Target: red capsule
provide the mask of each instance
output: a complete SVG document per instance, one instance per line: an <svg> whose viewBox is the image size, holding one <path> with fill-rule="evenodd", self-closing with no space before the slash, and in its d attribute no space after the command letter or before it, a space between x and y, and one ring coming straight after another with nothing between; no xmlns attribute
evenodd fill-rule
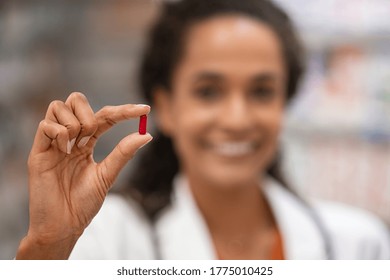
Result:
<svg viewBox="0 0 390 280"><path fill-rule="evenodd" d="M139 128L139 134L143 135L146 134L147 122L147 115L142 115L141 117L140 115Z"/></svg>

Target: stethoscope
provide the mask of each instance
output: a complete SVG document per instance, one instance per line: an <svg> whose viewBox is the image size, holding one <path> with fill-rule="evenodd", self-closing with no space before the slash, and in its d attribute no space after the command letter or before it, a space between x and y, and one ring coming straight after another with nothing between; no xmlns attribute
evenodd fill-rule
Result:
<svg viewBox="0 0 390 280"><path fill-rule="evenodd" d="M297 196L301 203L305 209L308 215L316 226L322 239L324 248L325 255L325 259L327 260L331 260L335 259L334 251L333 248L330 235L324 224L323 220L318 213L309 203L304 200L299 196Z"/></svg>
<svg viewBox="0 0 390 280"><path fill-rule="evenodd" d="M334 254L333 247L331 241L330 235L324 224L322 219L316 210L307 202L299 196L297 194L296 196L303 206L308 215L316 226L323 241L324 250L325 254L325 260L334 260ZM155 222L151 222L152 230L152 240L155 260L162 260L163 258L160 241L158 236Z"/></svg>

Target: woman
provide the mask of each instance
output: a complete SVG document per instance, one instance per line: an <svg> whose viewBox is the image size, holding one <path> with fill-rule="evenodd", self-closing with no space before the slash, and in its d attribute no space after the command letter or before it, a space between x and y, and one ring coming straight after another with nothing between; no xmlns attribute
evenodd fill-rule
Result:
<svg viewBox="0 0 390 280"><path fill-rule="evenodd" d="M55 101L49 106L45 119L40 123L29 158L30 200L30 224L28 233L21 243L17 258L59 259L74 258L117 259L133 258L138 259L262 259L389 258L389 244L386 230L379 221L365 213L338 205L319 203L310 206L290 191L280 177L276 158L279 134L286 104L293 96L303 71L301 48L287 16L271 2L264 0L229 1L225 0L202 1L186 0L166 5L151 34L150 41L145 53L141 73L142 90L156 114L158 129L149 149L145 151L127 189L121 196L106 196L121 169L140 147L151 141L152 136L135 133L125 137L100 164L93 161L93 149L97 139L117 122L149 113L151 107L143 105L127 105L106 107L94 114L83 94L73 92L65 102Z"/></svg>

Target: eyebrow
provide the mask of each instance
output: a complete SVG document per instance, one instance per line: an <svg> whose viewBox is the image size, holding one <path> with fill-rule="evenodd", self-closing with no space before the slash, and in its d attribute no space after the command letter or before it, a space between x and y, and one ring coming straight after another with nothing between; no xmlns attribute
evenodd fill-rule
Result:
<svg viewBox="0 0 390 280"><path fill-rule="evenodd" d="M213 72L201 72L201 73L197 75L194 79L195 83L196 82L203 80L209 80L220 81L224 80L224 79L223 75Z"/></svg>
<svg viewBox="0 0 390 280"><path fill-rule="evenodd" d="M251 81L256 82L270 82L276 80L276 78L275 74L270 72L266 72L266 73L257 74L251 78Z"/></svg>
<svg viewBox="0 0 390 280"><path fill-rule="evenodd" d="M194 78L195 82L203 80L207 80L220 81L224 80L224 76L220 74L213 72L203 72L199 74ZM249 79L253 82L270 82L276 80L276 77L274 73L270 72L264 72L266 73L261 73L257 74Z"/></svg>

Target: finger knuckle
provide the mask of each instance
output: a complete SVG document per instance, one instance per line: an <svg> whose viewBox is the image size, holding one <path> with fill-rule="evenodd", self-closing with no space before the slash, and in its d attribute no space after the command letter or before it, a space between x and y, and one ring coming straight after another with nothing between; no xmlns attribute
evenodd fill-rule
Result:
<svg viewBox="0 0 390 280"><path fill-rule="evenodd" d="M61 126L57 128L58 132L58 135L62 137L67 136L68 136L69 132L68 134L68 130L65 126Z"/></svg>
<svg viewBox="0 0 390 280"><path fill-rule="evenodd" d="M77 133L81 130L81 126L79 122L77 122L75 121L71 123L68 127L68 128L71 133L79 134Z"/></svg>
<svg viewBox="0 0 390 280"><path fill-rule="evenodd" d="M119 155L124 158L129 159L133 158L132 157L132 153L125 149L120 145L119 145L117 150L118 150Z"/></svg>
<svg viewBox="0 0 390 280"><path fill-rule="evenodd" d="M56 100L52 101L49 105L49 111L50 109L52 110L56 110L62 107L65 104L61 101L59 100Z"/></svg>
<svg viewBox="0 0 390 280"><path fill-rule="evenodd" d="M38 127L41 129L44 129L47 125L47 124L46 120L41 120L39 123Z"/></svg>
<svg viewBox="0 0 390 280"><path fill-rule="evenodd" d="M86 96L83 93L79 92L75 91L77 92L73 92L70 94L70 98L78 99L83 100L87 100Z"/></svg>
<svg viewBox="0 0 390 280"><path fill-rule="evenodd" d="M112 106L104 106L101 110L102 114L105 115L109 115L112 110Z"/></svg>
<svg viewBox="0 0 390 280"><path fill-rule="evenodd" d="M83 132L88 133L86 134L90 133L94 133L97 130L98 126L98 124L96 120L92 121L88 123L83 124L82 127Z"/></svg>

